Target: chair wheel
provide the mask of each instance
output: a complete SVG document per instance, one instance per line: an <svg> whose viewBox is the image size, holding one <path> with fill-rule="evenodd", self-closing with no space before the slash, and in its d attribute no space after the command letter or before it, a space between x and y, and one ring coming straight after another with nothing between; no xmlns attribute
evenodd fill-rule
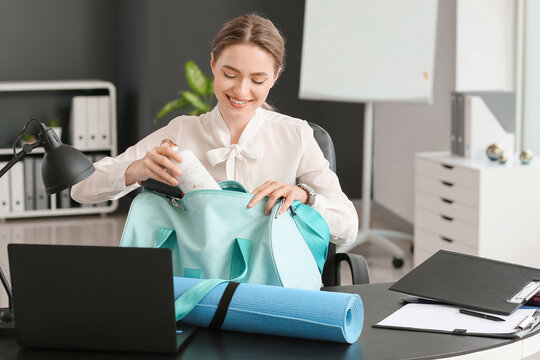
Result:
<svg viewBox="0 0 540 360"><path fill-rule="evenodd" d="M403 259L394 257L392 263L394 267L394 268L398 269L402 267L404 263L404 261Z"/></svg>

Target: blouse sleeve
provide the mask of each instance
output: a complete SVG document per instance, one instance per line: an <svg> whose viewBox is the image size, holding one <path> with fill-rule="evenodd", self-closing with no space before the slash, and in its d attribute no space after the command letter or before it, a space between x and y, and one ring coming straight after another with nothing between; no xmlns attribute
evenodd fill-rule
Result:
<svg viewBox="0 0 540 360"><path fill-rule="evenodd" d="M159 145L164 138L174 138L176 135L174 119L167 125L149 135L133 146L129 147L125 152L115 157L106 157L94 164L95 172L90 176L81 182L73 186L71 190L71 197L76 201L80 203L97 203L109 200L115 200L125 195L140 186L136 181L133 185L126 186L125 181L125 174L126 170L133 161L143 158L149 150Z"/></svg>
<svg viewBox="0 0 540 360"><path fill-rule="evenodd" d="M302 154L297 174L297 181L300 183L305 183L313 188L317 194L313 207L321 214L328 224L330 232L330 241L336 244L348 244L353 242L357 236L358 228L358 216L355 207L341 189L337 175L329 168L329 163L325 158L313 135L313 131L310 126L306 125L301 127Z"/></svg>

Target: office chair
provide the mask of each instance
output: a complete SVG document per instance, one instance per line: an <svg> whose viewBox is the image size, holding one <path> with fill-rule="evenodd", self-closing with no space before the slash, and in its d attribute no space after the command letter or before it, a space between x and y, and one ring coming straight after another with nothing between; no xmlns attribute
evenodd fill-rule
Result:
<svg viewBox="0 0 540 360"><path fill-rule="evenodd" d="M322 278L324 286L341 286L341 262L346 261L351 271L352 279L352 284L365 284L369 283L369 273L367 263L364 257L360 254L346 253L336 253L336 245L332 243L329 244L327 259L323 269ZM329 162L329 166L332 171L336 172L336 159L333 141L327 131L320 126L316 124L308 122L314 132L314 136L325 157Z"/></svg>

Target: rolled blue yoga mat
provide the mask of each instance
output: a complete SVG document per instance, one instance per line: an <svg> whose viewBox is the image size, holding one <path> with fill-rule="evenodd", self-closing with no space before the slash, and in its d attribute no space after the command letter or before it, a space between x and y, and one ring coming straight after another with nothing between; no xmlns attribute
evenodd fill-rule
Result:
<svg viewBox="0 0 540 360"><path fill-rule="evenodd" d="M364 316L362 300L359 295L353 294L297 289L263 285L242 283L238 287L230 303L222 329L263 334L352 343L356 342L362 330ZM183 318L182 322L203 327L208 327L213 317L227 283L222 283L209 292L190 313ZM174 277L174 286L175 300L179 297L188 289L202 280L197 279Z"/></svg>

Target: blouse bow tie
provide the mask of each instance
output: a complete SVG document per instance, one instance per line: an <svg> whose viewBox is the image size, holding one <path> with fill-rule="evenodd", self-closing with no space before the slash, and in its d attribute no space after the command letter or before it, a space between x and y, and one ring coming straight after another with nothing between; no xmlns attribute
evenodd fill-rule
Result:
<svg viewBox="0 0 540 360"><path fill-rule="evenodd" d="M228 179L236 179L235 174L235 170L238 163L236 162L245 164L247 158L251 159L258 160L263 158L264 149L261 143L251 143L250 146L235 144L231 144L223 147L210 150L205 154L209 162L213 167L217 164L226 161L226 174Z"/></svg>

